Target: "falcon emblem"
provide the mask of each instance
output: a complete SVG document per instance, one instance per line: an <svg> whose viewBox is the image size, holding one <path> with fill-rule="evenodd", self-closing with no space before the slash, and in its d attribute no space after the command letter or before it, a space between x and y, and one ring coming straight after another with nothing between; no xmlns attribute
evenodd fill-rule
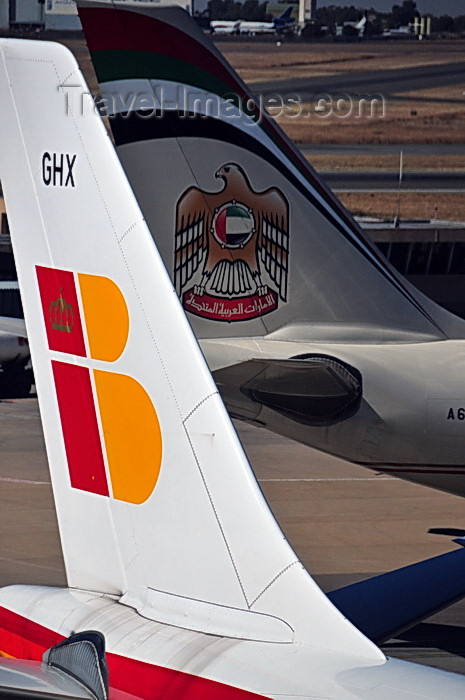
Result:
<svg viewBox="0 0 465 700"><path fill-rule="evenodd" d="M193 186L185 191L177 203L175 243L174 282L185 309L198 316L221 321L241 321L265 315L278 308L278 299L286 302L289 241L288 224L288 201L276 186L259 193L253 190L243 169L233 162L222 166L214 175L224 182L221 191L210 193ZM192 286L185 290L192 279Z"/></svg>

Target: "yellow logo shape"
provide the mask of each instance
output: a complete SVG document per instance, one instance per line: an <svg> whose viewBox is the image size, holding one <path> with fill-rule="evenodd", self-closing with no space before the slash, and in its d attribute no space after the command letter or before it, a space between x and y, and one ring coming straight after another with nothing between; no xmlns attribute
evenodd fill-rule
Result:
<svg viewBox="0 0 465 700"><path fill-rule="evenodd" d="M94 370L94 375L113 494L114 499L136 504L140 504L147 500L156 485L160 469L162 454L162 438L158 418L150 397L142 386L130 376L98 370Z"/></svg>
<svg viewBox="0 0 465 700"><path fill-rule="evenodd" d="M141 504L149 498L158 480L162 456L162 437L157 413L147 392L133 377L123 374L94 369L93 373L112 494L115 499L134 504ZM79 273L78 276L91 359L112 363L119 359L127 344L129 332L129 314L125 299L119 288L110 278Z"/></svg>
<svg viewBox="0 0 465 700"><path fill-rule="evenodd" d="M118 286L110 279L106 277L83 274L78 274L80 288L82 299L91 358L108 362L114 362L120 357L126 345L129 332L129 315L125 300Z"/></svg>

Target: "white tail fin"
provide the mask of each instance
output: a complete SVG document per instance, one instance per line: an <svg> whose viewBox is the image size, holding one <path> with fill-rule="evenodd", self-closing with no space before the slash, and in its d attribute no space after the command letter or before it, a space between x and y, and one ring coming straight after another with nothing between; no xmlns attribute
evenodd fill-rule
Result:
<svg viewBox="0 0 465 700"><path fill-rule="evenodd" d="M279 330L280 338L291 337L293 324L308 324L307 340L341 339L370 341L443 338L444 334L464 336L464 324L416 292L386 261L265 110L263 104L282 105L284 110L300 109L295 96L263 95L264 100L253 100L250 92L195 21L178 7L130 7L124 2L101 3L78 0L80 15L121 161L198 338L265 335Z"/></svg>
<svg viewBox="0 0 465 700"><path fill-rule="evenodd" d="M61 46L46 43L1 40L0 91L1 96L0 131L4 136L0 156L1 171L34 366L69 586L114 594L149 618L221 635L286 642L299 638L335 648L346 648L378 658L379 652L334 609L303 569L276 524L260 492L115 153L72 56Z"/></svg>

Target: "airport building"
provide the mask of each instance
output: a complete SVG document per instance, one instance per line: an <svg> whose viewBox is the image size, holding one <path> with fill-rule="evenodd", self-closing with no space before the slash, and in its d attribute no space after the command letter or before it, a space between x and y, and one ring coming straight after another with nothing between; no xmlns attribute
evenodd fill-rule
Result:
<svg viewBox="0 0 465 700"><path fill-rule="evenodd" d="M81 31L81 25L74 0L0 0L0 30L18 31L31 29L65 31ZM192 8L192 0L170 0L170 4L175 1L190 13ZM139 5L149 5L157 0L127 0L128 4ZM159 0L156 5L161 5Z"/></svg>
<svg viewBox="0 0 465 700"><path fill-rule="evenodd" d="M404 223L398 228L389 227L384 223L364 225L365 230L391 264L415 286L427 296L457 315L465 318L465 229L463 223L443 222L434 222L428 223Z"/></svg>
<svg viewBox="0 0 465 700"><path fill-rule="evenodd" d="M8 28L9 24L9 7L7 2L2 2L4 3L0 3L0 29L4 29Z"/></svg>
<svg viewBox="0 0 465 700"><path fill-rule="evenodd" d="M41 3L37 0L12 0L3 3L0 12L0 28L4 30L40 29L61 30L80 30L81 26L77 14L76 6L73 0L45 0Z"/></svg>
<svg viewBox="0 0 465 700"><path fill-rule="evenodd" d="M316 14L317 0L299 0L299 7L298 20L299 24L303 26L306 23L316 18Z"/></svg>

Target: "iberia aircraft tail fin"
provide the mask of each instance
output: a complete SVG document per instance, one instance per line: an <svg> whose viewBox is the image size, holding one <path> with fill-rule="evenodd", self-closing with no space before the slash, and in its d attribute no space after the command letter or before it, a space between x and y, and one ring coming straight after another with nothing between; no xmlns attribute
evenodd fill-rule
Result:
<svg viewBox="0 0 465 700"><path fill-rule="evenodd" d="M262 496L108 136L73 57L64 47L44 42L0 40L0 131L3 137L0 153L0 177L3 185L28 332L69 587L111 594L150 619L222 636L287 643L296 640L382 659L381 653L336 610L309 577L282 534Z"/></svg>
<svg viewBox="0 0 465 700"><path fill-rule="evenodd" d="M383 342L436 339L465 333L463 322L442 310L409 285L389 264L265 110L264 104L306 110L283 95L265 95L255 99L208 37L180 7L139 7L122 2L102 3L78 0L79 12L103 97L102 106L109 116L119 157L198 338L278 335L279 339L334 340Z"/></svg>

